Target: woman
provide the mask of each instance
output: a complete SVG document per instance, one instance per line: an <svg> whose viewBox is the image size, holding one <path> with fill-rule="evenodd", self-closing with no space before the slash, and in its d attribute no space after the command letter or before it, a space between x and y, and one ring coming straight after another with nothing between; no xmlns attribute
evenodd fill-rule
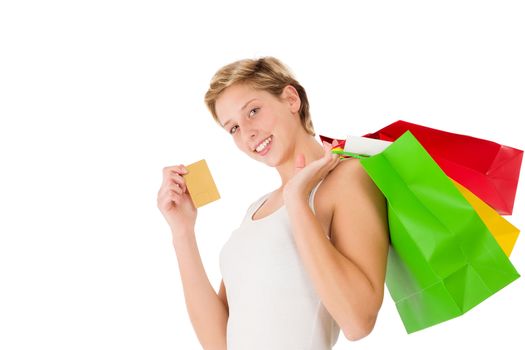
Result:
<svg viewBox="0 0 525 350"><path fill-rule="evenodd" d="M247 59L232 63L220 69L212 79L205 101L214 119L230 134L238 148L252 158L276 169L283 184L274 191L264 195L249 206L244 219L221 250L220 265L223 279L217 294L210 284L202 264L196 243L194 230L196 213L182 176L188 172L183 165L166 167L163 171L164 180L158 195L158 206L171 228L189 316L203 349L277 350L282 349L332 349L341 329L348 340L356 340L368 335L373 328L382 302L388 244L385 199L355 158L340 161L338 156L330 152L331 145L316 142L305 90L280 61L269 56L255 60Z"/></svg>

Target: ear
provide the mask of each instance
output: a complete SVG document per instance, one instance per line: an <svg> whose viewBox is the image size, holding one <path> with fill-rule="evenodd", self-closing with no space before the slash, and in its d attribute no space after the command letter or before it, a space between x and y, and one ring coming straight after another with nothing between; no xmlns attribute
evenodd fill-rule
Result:
<svg viewBox="0 0 525 350"><path fill-rule="evenodd" d="M299 95L296 89L291 85L287 85L283 90L281 97L283 100L287 102L290 108L292 113L297 113L299 110L301 106L301 100Z"/></svg>

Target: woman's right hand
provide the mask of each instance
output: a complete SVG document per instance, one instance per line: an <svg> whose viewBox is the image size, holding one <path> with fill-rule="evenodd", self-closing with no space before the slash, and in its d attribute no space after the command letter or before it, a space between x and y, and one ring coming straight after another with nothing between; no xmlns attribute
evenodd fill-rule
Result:
<svg viewBox="0 0 525 350"><path fill-rule="evenodd" d="M189 172L182 164L175 166L168 166L163 169L163 181L159 191L157 200L159 209L168 223L173 233L178 233L185 234L189 232L194 232L195 222L196 222L197 210L194 205L187 189L185 181L182 175Z"/></svg>

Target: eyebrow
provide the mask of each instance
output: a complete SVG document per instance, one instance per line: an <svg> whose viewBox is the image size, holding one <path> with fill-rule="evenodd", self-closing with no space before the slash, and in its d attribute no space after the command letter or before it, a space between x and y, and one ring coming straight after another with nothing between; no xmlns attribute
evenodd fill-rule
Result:
<svg viewBox="0 0 525 350"><path fill-rule="evenodd" d="M239 110L240 111L244 110L250 103L257 99L258 98L254 98L250 100L245 103ZM223 124L222 125L223 128L231 122L231 118L230 120L228 120Z"/></svg>

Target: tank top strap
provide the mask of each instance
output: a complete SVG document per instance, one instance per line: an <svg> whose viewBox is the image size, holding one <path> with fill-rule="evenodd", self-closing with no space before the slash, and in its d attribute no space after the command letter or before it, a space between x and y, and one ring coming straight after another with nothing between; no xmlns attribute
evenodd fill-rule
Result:
<svg viewBox="0 0 525 350"><path fill-rule="evenodd" d="M315 194L320 185L324 179L321 179L317 184L312 190L310 193L309 200L309 205L315 215L314 200Z"/></svg>
<svg viewBox="0 0 525 350"><path fill-rule="evenodd" d="M315 194L317 190L321 184L324 179L321 179L318 183L312 190L310 194L309 201L309 205L314 215L316 214L314 206L314 202ZM331 240L331 234L329 233L325 233L325 237L326 236L328 240Z"/></svg>
<svg viewBox="0 0 525 350"><path fill-rule="evenodd" d="M261 205L271 194L273 192L268 192L257 199L257 200L250 204L245 214L243 221L247 220L247 219L252 217L254 213ZM321 179L312 190L310 193L309 198L309 205L315 215L314 200L315 194L323 179Z"/></svg>
<svg viewBox="0 0 525 350"><path fill-rule="evenodd" d="M252 217L254 213L260 206L271 194L271 192L270 192L263 195L253 202L252 203L248 208L244 217L243 221L245 221Z"/></svg>

